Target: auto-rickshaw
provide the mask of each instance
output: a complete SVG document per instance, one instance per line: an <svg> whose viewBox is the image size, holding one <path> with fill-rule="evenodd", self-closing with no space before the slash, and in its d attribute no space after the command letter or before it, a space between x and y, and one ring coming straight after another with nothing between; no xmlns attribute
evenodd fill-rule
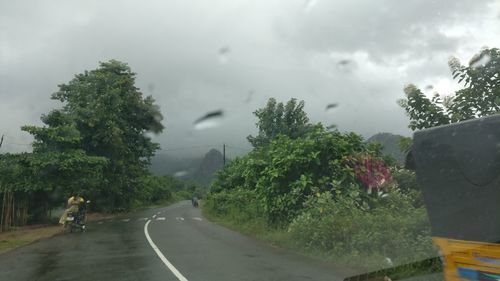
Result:
<svg viewBox="0 0 500 281"><path fill-rule="evenodd" d="M489 117L481 118L419 131L414 134L412 153L414 159L418 182L422 190L431 225L433 240L442 253L444 274L447 281L464 280L500 280L500 114Z"/></svg>

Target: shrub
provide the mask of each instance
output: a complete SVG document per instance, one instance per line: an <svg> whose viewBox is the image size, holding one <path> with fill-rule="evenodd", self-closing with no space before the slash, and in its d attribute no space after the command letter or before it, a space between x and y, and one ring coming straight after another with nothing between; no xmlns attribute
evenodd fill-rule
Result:
<svg viewBox="0 0 500 281"><path fill-rule="evenodd" d="M367 160L369 164L375 163L385 168L382 161L377 158L378 152L376 148L368 147L360 136L353 133L342 133L338 131L325 131L321 125L317 125L309 132L302 137L294 139L280 134L267 145L258 147L247 155L232 161L221 171L217 175L209 191L213 194L237 188L254 191L263 204L265 214L269 224L275 226L285 226L299 214L307 197L317 192L331 191L334 195L347 193L348 187L356 186L359 191L363 191L361 187L364 183L360 180L350 160L354 154ZM378 174L379 170L369 171L371 177L376 177L379 184ZM365 192L359 192L358 197L367 197ZM385 174L384 179L390 177Z"/></svg>
<svg viewBox="0 0 500 281"><path fill-rule="evenodd" d="M226 190L216 193L209 194L204 202L204 208L208 213L217 217L224 217L225 219L238 224L247 224L251 221L259 220L260 221L265 220L264 207L256 192L252 190L247 190L239 188L231 190Z"/></svg>
<svg viewBox="0 0 500 281"><path fill-rule="evenodd" d="M316 253L322 253L335 260L366 269L378 269L389 266L392 262L400 264L430 257L436 254L430 235L430 228L425 208L413 208L413 198L393 189L386 198L380 198L375 208L364 209L357 200L348 196L333 197L331 193L326 192L318 196L309 197L304 210L288 227L288 233L295 246Z"/></svg>
<svg viewBox="0 0 500 281"><path fill-rule="evenodd" d="M137 195L134 202L134 207L140 207L145 205L157 203L168 200L172 199L172 186L170 181L165 177L161 177L149 175L140 178L138 187L136 191Z"/></svg>

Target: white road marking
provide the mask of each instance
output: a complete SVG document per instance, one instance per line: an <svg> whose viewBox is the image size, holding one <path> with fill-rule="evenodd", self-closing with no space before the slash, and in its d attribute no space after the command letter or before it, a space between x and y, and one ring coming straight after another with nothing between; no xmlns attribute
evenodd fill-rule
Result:
<svg viewBox="0 0 500 281"><path fill-rule="evenodd" d="M198 217L194 217L191 219L195 220L202 221L202 219Z"/></svg>
<svg viewBox="0 0 500 281"><path fill-rule="evenodd" d="M103 222L101 221L99 222L97 223L99 224L103 224Z"/></svg>
<svg viewBox="0 0 500 281"><path fill-rule="evenodd" d="M182 217L176 217L176 220L180 221L184 221L184 218Z"/></svg>
<svg viewBox="0 0 500 281"><path fill-rule="evenodd" d="M166 220L166 218L164 217L159 217L155 219L158 221L162 220Z"/></svg>
<svg viewBox="0 0 500 281"><path fill-rule="evenodd" d="M161 214L161 210L160 212L157 212L157 215Z"/></svg>
<svg viewBox="0 0 500 281"><path fill-rule="evenodd" d="M152 216L153 219L156 218L157 215L156 214Z"/></svg>
<svg viewBox="0 0 500 281"><path fill-rule="evenodd" d="M123 219L120 221L127 222L131 220L129 219L128 217L127 219Z"/></svg>
<svg viewBox="0 0 500 281"><path fill-rule="evenodd" d="M178 280L183 281L188 281L168 260L162 253L156 245L152 240L148 232L148 226L151 221L152 220L148 220L145 224L144 228L144 232L147 239L149 243L155 252L162 261L172 273L176 276Z"/></svg>

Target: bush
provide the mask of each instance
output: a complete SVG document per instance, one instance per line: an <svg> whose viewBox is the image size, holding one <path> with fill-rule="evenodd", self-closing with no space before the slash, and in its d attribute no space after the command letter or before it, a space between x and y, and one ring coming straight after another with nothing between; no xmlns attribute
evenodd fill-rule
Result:
<svg viewBox="0 0 500 281"><path fill-rule="evenodd" d="M221 218L236 224L248 224L253 221L265 221L264 207L261 201L258 197L255 191L238 188L236 189L222 191L218 193L213 193L209 194L204 202L204 208L210 215Z"/></svg>
<svg viewBox="0 0 500 281"><path fill-rule="evenodd" d="M355 199L345 196L334 198L331 193L326 192L318 196L310 197L303 212L288 226L288 233L296 248L302 248L309 252L320 253L328 257L355 267L371 270L378 269L392 265L392 263L401 264L435 256L436 254L430 235L430 227L425 208L413 208L413 198L393 189L386 198L381 198L375 208L363 209Z"/></svg>
<svg viewBox="0 0 500 281"><path fill-rule="evenodd" d="M394 181L397 182L398 186L401 190L420 190L419 186L418 185L415 172L410 170L404 169L394 169L392 172L392 176Z"/></svg>
<svg viewBox="0 0 500 281"><path fill-rule="evenodd" d="M147 175L140 178L138 187L136 190L137 195L134 201L134 207L141 207L147 205L159 203L165 201L171 200L173 198L172 189L173 189L172 182L166 177L161 177L157 176Z"/></svg>
<svg viewBox="0 0 500 281"><path fill-rule="evenodd" d="M419 207L425 206L424 205L423 197L420 190L421 190L418 184L415 172L410 170L404 169L395 168L392 172L393 181L403 193L407 194L413 198L414 206Z"/></svg>
<svg viewBox="0 0 500 281"><path fill-rule="evenodd" d="M342 133L338 131L327 131L319 124L312 130L300 138L293 139L284 135L279 135L267 145L256 148L247 155L232 161L221 171L217 175L209 190L212 194L238 188L248 190L255 191L263 204L265 214L269 224L273 226L285 226L299 214L307 197L317 192L332 191L343 193L347 192L348 187L355 185L359 191L362 191L362 183L358 178L350 160L355 156L380 162L376 157L379 153L376 148L370 147L365 144L360 136L353 133ZM357 196L366 197L366 192L360 192Z"/></svg>

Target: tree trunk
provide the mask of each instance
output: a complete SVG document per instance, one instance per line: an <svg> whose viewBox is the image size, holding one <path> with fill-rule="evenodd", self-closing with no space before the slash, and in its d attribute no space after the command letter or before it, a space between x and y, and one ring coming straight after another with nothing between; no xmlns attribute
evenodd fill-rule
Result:
<svg viewBox="0 0 500 281"><path fill-rule="evenodd" d="M11 224L12 208L12 201L13 195L12 197L12 192L6 191L5 191L3 195L2 206L1 222L1 226L0 231L5 231L9 229Z"/></svg>
<svg viewBox="0 0 500 281"><path fill-rule="evenodd" d="M4 226L4 220L5 208L6 194L4 191L2 198L2 206L0 216L0 232L3 232Z"/></svg>

